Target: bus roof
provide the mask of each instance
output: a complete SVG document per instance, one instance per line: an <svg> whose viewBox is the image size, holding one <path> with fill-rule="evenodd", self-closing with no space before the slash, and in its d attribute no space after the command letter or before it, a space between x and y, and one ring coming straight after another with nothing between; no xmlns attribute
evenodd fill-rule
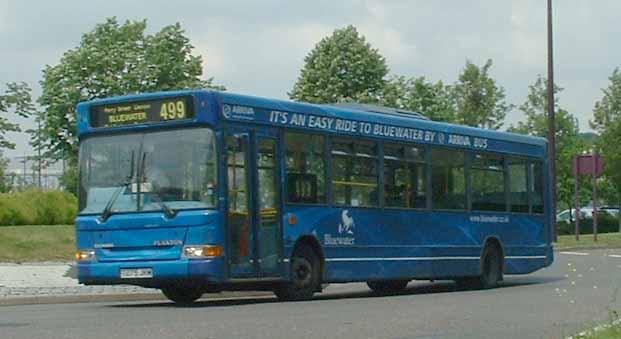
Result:
<svg viewBox="0 0 621 339"><path fill-rule="evenodd" d="M387 111L381 112L380 110L372 111L357 109L353 106L349 107L326 104L312 104L244 95L225 92L219 92L218 96L222 97L222 102L230 104L261 108L306 114L316 114L325 116L364 121L406 127L427 129L440 132L462 134L476 137L496 139L512 142L541 146L547 146L547 140L544 138L508 132L504 132L423 119L418 116L423 114L415 112L417 115L409 117L402 113L391 113Z"/></svg>
<svg viewBox="0 0 621 339"><path fill-rule="evenodd" d="M359 105L360 109L355 105L343 106L304 103L223 92L218 92L206 90L183 90L130 95L101 99L80 103L78 107L78 124L80 136L95 131L89 124L91 106L111 105L130 102L153 100L191 95L201 100L206 100L210 102L208 110L197 109L196 117L191 123L199 122L215 124L221 119L227 120L227 116L223 112L221 117L219 113L223 105L228 105L232 107L251 107L264 112L288 112L300 115L315 116L393 126L432 131L442 134L451 135L463 135L475 138L483 138L525 145L545 149L535 152L541 155L545 153L547 142L544 138L459 125L428 120L423 118L418 113L409 116L402 111L383 108L374 109L364 105ZM134 128L142 128L146 126L138 124L117 127L118 130L130 130ZM265 119L257 119L250 122L271 124L270 120ZM179 122L173 121L165 124L175 123L181 125L188 124L188 122ZM273 125L282 126L274 123Z"/></svg>

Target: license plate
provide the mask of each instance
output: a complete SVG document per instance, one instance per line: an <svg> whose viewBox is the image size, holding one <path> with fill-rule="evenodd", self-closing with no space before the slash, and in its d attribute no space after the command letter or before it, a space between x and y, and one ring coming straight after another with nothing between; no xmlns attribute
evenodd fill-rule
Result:
<svg viewBox="0 0 621 339"><path fill-rule="evenodd" d="M152 278L153 276L153 272L151 268L138 268L134 269L121 269L120 272L120 278L124 279L139 278Z"/></svg>

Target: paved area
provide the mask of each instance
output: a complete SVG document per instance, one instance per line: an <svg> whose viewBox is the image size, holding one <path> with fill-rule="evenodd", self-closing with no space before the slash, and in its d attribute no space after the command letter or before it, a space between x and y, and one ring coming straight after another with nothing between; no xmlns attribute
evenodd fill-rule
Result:
<svg viewBox="0 0 621 339"><path fill-rule="evenodd" d="M508 276L502 287L483 291L458 290L452 282L413 282L405 293L393 296L375 296L362 284L331 285L311 302L279 302L271 296L203 300L193 307L177 307L166 301L91 303L8 306L0 307L0 335L1 339L18 338L211 338L436 338L562 338L611 319L615 313L621 311L621 250L595 250L557 253L557 262L549 268L526 276Z"/></svg>
<svg viewBox="0 0 621 339"><path fill-rule="evenodd" d="M115 286L85 286L78 284L75 275L75 269L68 263L52 263L22 264L0 263L0 299L31 297L94 295L129 294L160 293L152 289L146 289L138 287L121 285Z"/></svg>

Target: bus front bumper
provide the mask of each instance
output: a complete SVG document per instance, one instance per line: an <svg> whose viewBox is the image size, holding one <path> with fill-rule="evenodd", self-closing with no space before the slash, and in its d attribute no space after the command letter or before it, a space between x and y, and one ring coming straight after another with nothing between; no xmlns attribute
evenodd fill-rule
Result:
<svg viewBox="0 0 621 339"><path fill-rule="evenodd" d="M87 285L103 285L126 284L148 287L158 287L166 285L172 282L185 281L199 283L216 283L224 281L224 268L225 259L221 257L219 258L201 260L195 259L190 260L186 259L179 260L159 261L138 261L116 262L100 262L78 263L77 267L79 283ZM152 273L146 277L121 277L122 271L126 272L140 270Z"/></svg>

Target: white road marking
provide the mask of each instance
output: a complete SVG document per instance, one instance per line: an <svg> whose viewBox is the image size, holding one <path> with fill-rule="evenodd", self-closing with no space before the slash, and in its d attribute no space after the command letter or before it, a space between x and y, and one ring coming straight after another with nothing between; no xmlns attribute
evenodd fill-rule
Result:
<svg viewBox="0 0 621 339"><path fill-rule="evenodd" d="M588 256L589 254L590 253L580 252L559 252L562 254L571 255Z"/></svg>
<svg viewBox="0 0 621 339"><path fill-rule="evenodd" d="M615 254L610 254L607 256L614 258L621 258L621 255Z"/></svg>

